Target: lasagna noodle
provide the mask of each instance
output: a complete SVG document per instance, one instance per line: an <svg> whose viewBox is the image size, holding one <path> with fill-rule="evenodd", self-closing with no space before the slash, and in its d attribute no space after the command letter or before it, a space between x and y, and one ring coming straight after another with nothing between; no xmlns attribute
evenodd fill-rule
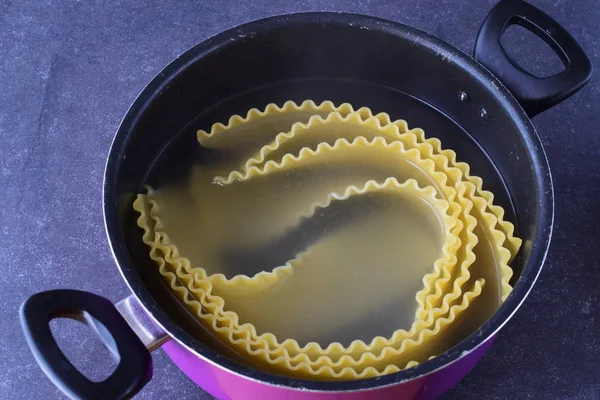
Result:
<svg viewBox="0 0 600 400"><path fill-rule="evenodd" d="M352 106L306 101L299 106L288 101L281 108L271 104L263 111L251 110L245 118L233 116L227 125L215 124L210 132L198 131L198 141L205 147L225 151L231 156L215 168L195 170L187 189L164 189L139 196L133 207L141 213L138 223L144 230L144 240L161 273L179 297L205 325L242 354L255 360L266 369L289 375L320 379L349 379L380 375L412 366L446 350L456 326L470 316L471 304L488 304L488 310L496 307L510 294L508 261L518 252L520 240L514 237L512 223L503 220L503 209L492 204L493 195L483 190L481 179L470 175L468 164L457 162L454 152L442 149L438 139L426 139L421 129L409 129L403 120L392 122L386 113L373 115L369 109L362 108L354 112ZM417 292L415 320L409 330L398 329L388 338L378 336L369 342L355 340L347 346L335 342L323 347L314 341L303 345L289 336L303 328L310 334L310 326L276 326L277 321L260 311L276 301L266 301L277 292L283 292L286 282L293 282L296 271L319 274L318 265L336 265L329 247L342 254L347 245L361 240L360 233L389 221L390 215L358 221L354 225L326 235L280 266L271 266L252 275L235 274L232 279L214 249L226 244L226 249L244 244L259 247L285 234L304 221L313 219L317 213L326 213L332 204L375 194L397 195L407 189L427 200L443 223L443 250L423 279L423 288ZM374 304L395 298L383 289L373 298L374 302L364 301L336 322L323 313L317 323L320 328L341 329L362 313L369 313ZM180 218L207 230L198 234L171 238L168 221ZM286 339L280 343L276 335L257 328L253 323L282 330ZM312 171L318 171L317 179L310 179ZM386 232L393 240L393 230L387 227ZM468 290L463 290L469 280L473 282ZM296 181L294 188L285 185ZM268 188L285 188L279 192ZM192 218L186 213L194 209ZM248 302L260 306L247 307ZM363 293L362 298L374 293Z"/></svg>

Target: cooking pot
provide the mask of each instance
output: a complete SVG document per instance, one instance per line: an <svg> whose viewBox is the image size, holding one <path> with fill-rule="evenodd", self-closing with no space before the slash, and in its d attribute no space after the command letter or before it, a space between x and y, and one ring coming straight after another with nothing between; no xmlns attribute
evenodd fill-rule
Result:
<svg viewBox="0 0 600 400"><path fill-rule="evenodd" d="M56 290L35 294L22 305L21 320L27 341L41 368L62 391L73 398L126 398L138 392L152 377L152 360L149 352L161 346L172 359L197 384L218 399L428 399L438 397L465 376L489 348L498 332L524 301L540 273L550 242L554 212L552 179L545 154L530 118L572 95L588 81L592 69L590 61L576 41L559 24L538 9L520 0L504 0L497 4L484 21L477 38L473 58L435 37L399 23L367 16L339 13L308 13L277 16L245 24L212 37L181 55L155 77L132 104L115 135L106 167L103 194L106 231L119 270L133 294L116 305L98 295L72 290ZM195 131L254 107L291 100L306 100L344 102L390 113L392 119L403 118L456 151L484 181L525 243L512 265L514 290L498 311L474 333L452 349L416 367L382 377L350 381L308 381L267 373L234 361L228 349L198 323L165 286L142 241L131 204L146 182L160 185L161 174L148 173L160 159L168 176L184 176L191 162L201 162L206 150L197 143ZM50 320L63 316L86 322L119 360L114 373L102 382L91 382L72 365L57 346L49 327ZM543 39L560 57L566 69L555 75L541 79L527 72L508 57L499 40L507 27L517 23ZM181 149L174 153L167 151L170 145Z"/></svg>

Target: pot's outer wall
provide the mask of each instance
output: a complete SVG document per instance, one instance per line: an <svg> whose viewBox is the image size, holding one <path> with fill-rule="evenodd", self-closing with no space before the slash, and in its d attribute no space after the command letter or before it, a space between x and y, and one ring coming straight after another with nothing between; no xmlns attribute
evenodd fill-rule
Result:
<svg viewBox="0 0 600 400"><path fill-rule="evenodd" d="M412 380L400 385L392 385L370 391L358 391L341 393L329 392L307 392L280 387L270 386L229 373L197 357L176 341L170 341L163 346L164 350L178 367L191 379L210 394L221 400L247 399L276 400L282 399L291 400L369 400L373 399L386 400L402 399L407 400L434 400L458 383L462 377L468 374L494 342L492 338L474 351L463 357L450 367L444 368L426 376Z"/></svg>
<svg viewBox="0 0 600 400"><path fill-rule="evenodd" d="M64 286L93 291L117 301L129 293L115 267L104 236L100 203L103 167L110 142L120 120L139 91L170 60L199 41L230 26L273 14L321 9L353 11L392 19L423 29L470 52L478 27L491 5L475 7L471 1L409 1L372 4L332 1L325 5L306 2L300 5L259 2L240 6L239 2L220 2L219 6L180 4L176 7L151 2L140 8L126 3L110 8L83 2L73 5L48 5L25 1L1 6L0 43L4 56L0 68L0 158L2 166L0 200L5 205L0 212L0 238L9 246L0 256L4 271L0 279L3 305L0 316L5 352L0 361L0 398L24 398L36 394L59 399L59 393L34 364L17 325L16 311L24 299L35 292ZM497 399L525 397L595 399L599 394L597 374L600 352L595 339L600 316L594 306L598 271L595 248L600 231L596 223L600 216L590 199L600 196L597 171L588 168L595 163L600 139L594 135L599 121L594 106L600 99L599 81L594 77L587 88L566 102L534 120L544 142L555 177L557 216L552 249L543 275L529 299L500 335L490 354L446 399L472 398ZM571 2L533 1L535 5L551 14L576 37L597 63L598 55L593 34L600 20L597 9L584 0ZM139 394L139 398L202 398L199 390L159 351L153 355L156 368L154 380ZM83 369L96 375L106 371L98 360L103 350L92 341L80 340L85 331L69 324L60 332L66 336L65 347Z"/></svg>

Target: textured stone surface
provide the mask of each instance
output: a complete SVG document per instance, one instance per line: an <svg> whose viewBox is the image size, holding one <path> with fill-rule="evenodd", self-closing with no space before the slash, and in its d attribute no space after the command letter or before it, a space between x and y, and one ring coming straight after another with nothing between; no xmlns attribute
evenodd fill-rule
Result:
<svg viewBox="0 0 600 400"><path fill-rule="evenodd" d="M76 288L95 292L116 301L129 293L113 263L104 234L101 205L101 184L105 160L115 128L138 92L168 62L194 44L226 28L261 17L287 12L325 10L350 11L383 17L409 24L440 37L470 53L479 25L494 2L465 0L343 0L290 2L285 0L168 2L160 1L0 1L0 223L1 302L0 313L0 399L61 398L60 394L43 375L27 349L18 324L18 309L23 300L37 291L55 288ZM554 174L556 189L556 221L554 238L546 266L530 297L499 335L494 347L472 373L444 399L600 399L600 320L598 282L600 267L597 254L600 226L599 118L600 86L597 74L586 88L572 98L533 120L545 145ZM559 20L580 41L597 66L600 62L599 30L600 8L595 1L531 0ZM209 399L180 372L160 350L154 354L155 377L139 395L139 399ZM96 377L109 372L108 364L97 361L105 352L84 329L72 323L57 326L65 347L82 369ZM538 73L549 67L549 52L516 51ZM509 37L515 43L522 42L519 32Z"/></svg>

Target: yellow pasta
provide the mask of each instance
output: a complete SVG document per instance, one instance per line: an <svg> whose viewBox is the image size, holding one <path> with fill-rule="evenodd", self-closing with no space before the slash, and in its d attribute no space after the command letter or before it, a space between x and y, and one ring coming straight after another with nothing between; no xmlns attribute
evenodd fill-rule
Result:
<svg viewBox="0 0 600 400"><path fill-rule="evenodd" d="M457 161L455 152L443 149L438 139L427 139L421 129L409 129L404 120L392 121L386 113L374 114L366 107L355 111L350 104L316 103L309 100L299 105L288 101L281 107L271 104L262 111L252 108L245 117L233 116L226 125L214 124L210 132L198 131L199 144L207 148L225 151L230 156L209 167L195 169L186 188L149 188L134 201L144 241L150 248L150 254L173 291L199 320L239 354L242 360L277 373L311 379L355 379L382 375L417 365L447 350L456 340L453 326L484 317L502 303L511 292L509 263L521 245L501 207L493 204L493 194L484 190L481 178L470 175L469 165ZM228 256L236 249L258 249L289 236L294 238L297 228L366 200L386 206L371 214L351 213L351 223L321 235L283 262L248 275L243 264L233 275L226 269L233 263L223 261L223 252ZM390 336L375 335L370 341L356 337L346 346L333 338L353 335L345 328L392 299L409 305L397 295L413 292L414 313L407 329L396 326ZM393 266L402 259L401 245L407 246L403 251L424 247L406 260L424 266L412 272L423 279L395 276ZM400 215L409 227L414 215L427 223L428 228L417 237L406 236L406 232L419 232L418 226L398 230L391 222ZM342 286L330 287L337 277L349 274L343 266L353 273L360 272L353 287L347 276ZM195 227L194 234L179 234L172 221L181 220ZM308 286L314 302L290 301L285 298L300 299ZM361 259L361 252L347 250L362 247L373 252ZM380 238L366 237L365 232L384 232ZM372 273L359 267L374 264L378 269ZM315 340L318 334L325 335L327 346ZM288 309L302 317L286 319ZM406 310L397 309L396 315L406 315Z"/></svg>

